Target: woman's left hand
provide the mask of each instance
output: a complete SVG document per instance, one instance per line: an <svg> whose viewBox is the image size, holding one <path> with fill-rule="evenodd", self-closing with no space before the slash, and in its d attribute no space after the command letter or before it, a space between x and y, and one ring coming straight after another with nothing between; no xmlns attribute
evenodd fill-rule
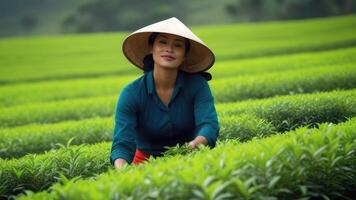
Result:
<svg viewBox="0 0 356 200"><path fill-rule="evenodd" d="M199 145L208 145L208 140L203 136L197 136L195 139L190 142L189 141L188 147L192 149L196 149Z"/></svg>

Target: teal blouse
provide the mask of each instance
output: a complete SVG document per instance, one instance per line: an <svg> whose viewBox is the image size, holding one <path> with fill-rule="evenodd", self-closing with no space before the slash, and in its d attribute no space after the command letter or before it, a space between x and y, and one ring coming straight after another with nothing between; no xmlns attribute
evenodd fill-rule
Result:
<svg viewBox="0 0 356 200"><path fill-rule="evenodd" d="M161 156L167 146L181 145L192 140L198 135L203 136L207 139L210 147L214 148L219 132L219 128L217 114L215 109L213 97L208 84L204 77L198 74L191 74L179 71L171 98L167 107L160 99L155 90L153 75L153 71L149 71L139 78L126 86L121 92L116 108L115 119L115 126L113 132L113 140L110 160L112 164L118 158L122 158L131 163L135 154L136 148L148 153L155 157Z"/></svg>

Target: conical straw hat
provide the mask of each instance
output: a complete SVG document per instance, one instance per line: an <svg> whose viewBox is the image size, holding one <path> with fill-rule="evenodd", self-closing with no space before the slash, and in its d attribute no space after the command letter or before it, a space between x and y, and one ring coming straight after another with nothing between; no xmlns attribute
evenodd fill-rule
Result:
<svg viewBox="0 0 356 200"><path fill-rule="evenodd" d="M124 54L129 61L136 66L142 69L144 65L143 60L146 55L149 54L149 48L148 39L151 34L155 32L172 34L180 36L186 38L190 40L190 49L180 69L184 71L192 73L204 71L208 69L213 66L215 59L213 52L205 45L203 41L198 38L189 28L184 25L181 21L174 17L155 23L142 28L136 31L131 34L124 40L122 49Z"/></svg>

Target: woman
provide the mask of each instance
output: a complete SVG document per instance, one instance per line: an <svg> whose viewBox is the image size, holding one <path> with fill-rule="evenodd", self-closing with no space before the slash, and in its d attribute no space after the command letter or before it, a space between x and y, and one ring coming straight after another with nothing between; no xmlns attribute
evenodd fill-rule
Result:
<svg viewBox="0 0 356 200"><path fill-rule="evenodd" d="M111 162L117 169L126 164L137 164L146 160L151 156L161 156L167 146L173 146L189 142L189 147L194 149L201 145L215 146L219 131L218 121L213 99L206 78L207 72L202 77L202 72L210 68L214 62L214 55L208 47L181 22L175 17L147 26L133 33L124 40L123 51L128 60L136 66L145 71L144 75L126 86L121 92L116 109L111 158Z"/></svg>

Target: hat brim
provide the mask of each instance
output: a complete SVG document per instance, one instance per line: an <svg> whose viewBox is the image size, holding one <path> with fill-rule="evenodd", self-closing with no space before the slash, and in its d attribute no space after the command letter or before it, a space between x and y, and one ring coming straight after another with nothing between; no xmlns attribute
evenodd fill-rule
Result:
<svg viewBox="0 0 356 200"><path fill-rule="evenodd" d="M141 29L133 33L126 38L123 43L122 48L124 54L127 59L133 64L142 70L144 65L143 61L144 57L150 52L150 48L148 43L148 39L151 34L155 32L171 34L179 36L186 38L190 41L190 50L186 56L184 61L180 67L180 70L191 73L205 71L212 67L215 61L215 57L212 51L196 36L189 30L184 30L179 32L174 29L154 28L150 28L154 26L149 26ZM183 27L187 29L189 28ZM149 31L146 30L149 29Z"/></svg>

